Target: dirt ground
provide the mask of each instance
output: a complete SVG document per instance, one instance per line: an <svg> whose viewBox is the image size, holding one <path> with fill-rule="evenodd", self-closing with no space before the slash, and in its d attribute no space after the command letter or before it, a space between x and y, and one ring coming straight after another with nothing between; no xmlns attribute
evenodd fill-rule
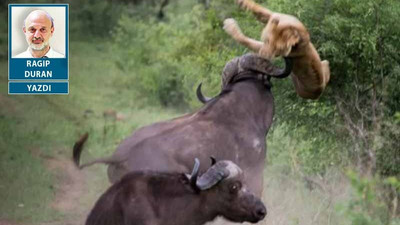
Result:
<svg viewBox="0 0 400 225"><path fill-rule="evenodd" d="M56 221L47 223L41 225L69 225L84 224L86 216L87 210L83 209L78 205L80 199L87 191L86 179L85 178L86 174L84 171L80 171L73 163L72 160L66 159L48 159L47 164L49 169L55 171L59 171L56 176L58 181L56 185L56 196L54 200L51 204L52 207L64 214L69 215L62 221Z"/></svg>
<svg viewBox="0 0 400 225"><path fill-rule="evenodd" d="M33 150L32 154L39 157L44 158L47 168L54 173L57 181L55 185L56 189L56 195L50 206L60 212L63 216L61 220L42 223L34 225L77 225L84 224L87 215L90 209L87 204L80 204L82 197L86 195L88 191L88 177L91 172L89 171L81 171L74 165L71 159L64 158L61 156L58 158L48 157L40 155L36 155L37 151ZM32 225L34 224L22 224L4 220L0 220L0 225Z"/></svg>

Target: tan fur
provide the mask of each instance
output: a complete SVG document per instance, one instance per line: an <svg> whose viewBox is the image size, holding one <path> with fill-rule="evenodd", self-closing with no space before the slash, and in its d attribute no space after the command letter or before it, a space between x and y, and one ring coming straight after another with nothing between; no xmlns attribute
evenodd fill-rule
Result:
<svg viewBox="0 0 400 225"><path fill-rule="evenodd" d="M254 13L258 20L266 24L261 35L261 42L245 36L241 31L235 20L230 18L224 21L224 30L238 42L267 59L271 59L278 56L288 56L294 59L292 78L297 94L301 97L307 99L317 99L322 93L330 79L329 61L325 60L321 62L321 60L314 46L310 41L310 36L305 26L295 17L290 15L273 12L259 5L251 0L236 0L241 7Z"/></svg>

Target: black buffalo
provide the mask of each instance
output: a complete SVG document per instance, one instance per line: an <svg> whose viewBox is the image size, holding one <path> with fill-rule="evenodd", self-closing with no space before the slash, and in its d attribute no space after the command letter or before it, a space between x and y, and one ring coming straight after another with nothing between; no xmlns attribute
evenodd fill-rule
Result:
<svg viewBox="0 0 400 225"><path fill-rule="evenodd" d="M138 171L149 170L167 172L173 172L190 171L192 164L193 158L199 158L203 165L207 162L210 155L220 159L225 159L235 162L247 175L245 180L251 192L260 197L263 189L263 171L266 155L266 136L273 120L274 110L274 100L271 92L270 77L285 77L290 74L292 65L290 59L285 59L285 68L281 69L275 66L269 61L252 54L248 54L231 60L225 67L222 76L222 90L219 95L210 100L203 98L206 103L202 108L195 112L170 120L153 124L139 129L121 143L112 156L95 160L81 166L81 168L96 163L108 163L108 177L112 183L117 182L124 175L132 171ZM82 140L74 147L74 159L78 166L82 145ZM205 168L200 168L203 173Z"/></svg>
<svg viewBox="0 0 400 225"><path fill-rule="evenodd" d="M199 162L197 158L192 174L157 172L144 172L140 171L130 172L108 189L99 199L87 218L86 225L129 225L133 224L150 225L200 225L215 219L218 215L234 222L242 222L246 221L254 223L264 218L266 214L266 209L261 200L248 191L243 180L244 173L237 165L230 161L219 161L207 170L207 172L198 178Z"/></svg>

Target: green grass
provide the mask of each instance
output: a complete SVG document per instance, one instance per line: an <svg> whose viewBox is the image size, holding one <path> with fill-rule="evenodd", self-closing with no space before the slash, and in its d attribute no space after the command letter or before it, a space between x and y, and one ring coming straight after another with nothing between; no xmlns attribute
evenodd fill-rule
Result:
<svg viewBox="0 0 400 225"><path fill-rule="evenodd" d="M54 198L56 177L52 171L47 170L43 156L50 157L70 157L72 145L82 133L89 131L90 137L83 159L107 155L114 151L117 144L120 140L129 135L138 127L160 120L174 117L177 113L173 110L166 109L156 106L147 106L146 100L133 90L129 86L124 80L130 74L123 74L116 69L109 56L112 52L107 47L107 43L101 42L70 42L70 94L65 96L13 96L7 95L7 61L0 61L0 190L0 218L20 222L26 222L33 223L53 220L65 216L52 209L49 205ZM104 124L103 111L111 108L124 116L124 121L117 121L112 130L110 123ZM103 130L106 124L109 128L109 132L104 137ZM88 117L84 117L85 110L92 110ZM105 169L101 169L91 173L105 173ZM103 43L100 47L94 43Z"/></svg>
<svg viewBox="0 0 400 225"><path fill-rule="evenodd" d="M32 218L33 221L42 220L56 214L52 209L45 210L40 210L46 208L46 203L50 201L54 195L53 177L45 168L40 160L29 153L33 146L29 144L31 139L24 128L25 122L22 120L12 118L2 117L0 120L0 130L1 134L0 143L0 199L2 199L0 206L0 217L15 220L26 220Z"/></svg>

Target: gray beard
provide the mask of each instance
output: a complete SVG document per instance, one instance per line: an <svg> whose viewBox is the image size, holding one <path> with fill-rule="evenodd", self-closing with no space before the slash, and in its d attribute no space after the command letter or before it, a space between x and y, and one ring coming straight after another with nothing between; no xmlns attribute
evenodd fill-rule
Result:
<svg viewBox="0 0 400 225"><path fill-rule="evenodd" d="M49 44L48 42L45 42L39 45L36 45L32 43L30 44L30 48L34 51L41 51L45 49Z"/></svg>

